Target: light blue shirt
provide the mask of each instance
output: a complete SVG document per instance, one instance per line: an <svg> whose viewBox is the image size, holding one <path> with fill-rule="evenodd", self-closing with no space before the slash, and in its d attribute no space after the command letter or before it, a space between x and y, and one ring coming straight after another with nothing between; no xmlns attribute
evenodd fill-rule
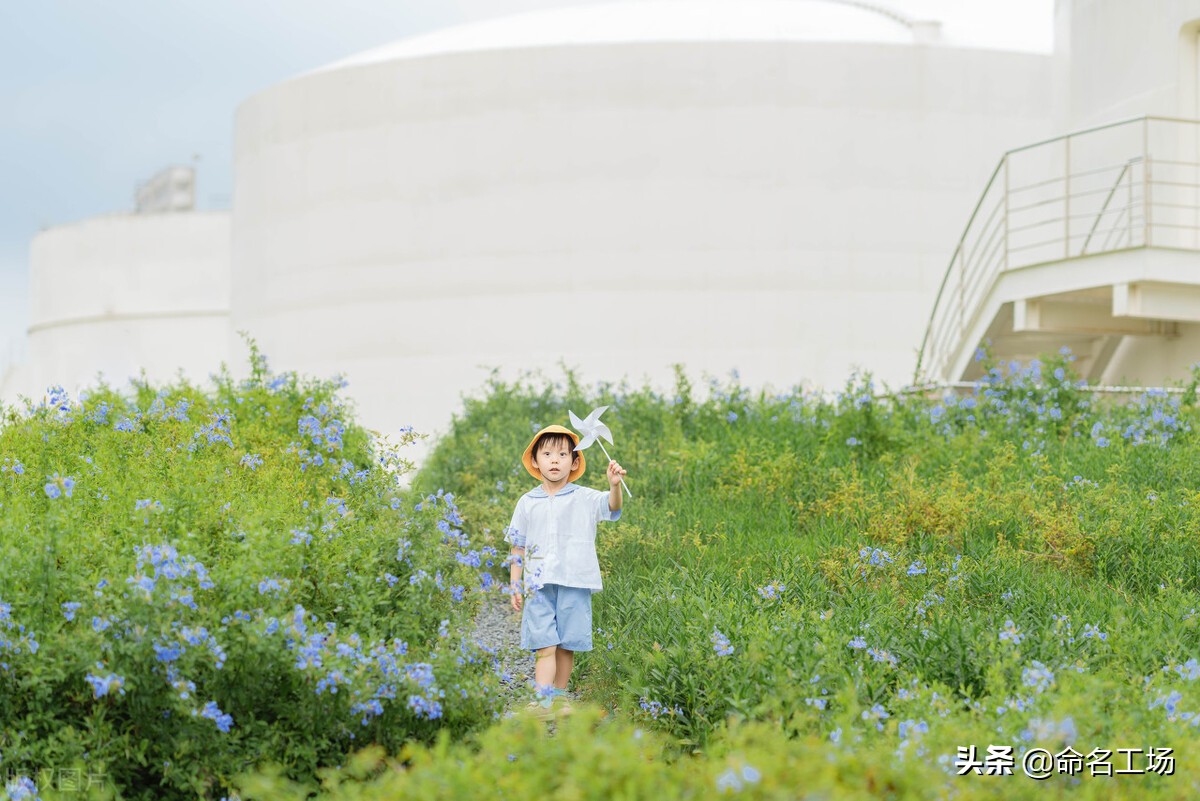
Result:
<svg viewBox="0 0 1200 801"><path fill-rule="evenodd" d="M569 483L552 496L540 486L522 496L518 501L510 524L505 534L505 541L525 549L523 576L526 590L546 584L554 584L600 591L602 584L595 544L597 522L619 520L621 512L609 510L609 493Z"/></svg>

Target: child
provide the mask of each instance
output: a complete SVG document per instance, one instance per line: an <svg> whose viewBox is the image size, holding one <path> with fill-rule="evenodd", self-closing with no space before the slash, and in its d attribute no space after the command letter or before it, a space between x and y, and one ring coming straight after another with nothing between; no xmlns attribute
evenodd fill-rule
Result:
<svg viewBox="0 0 1200 801"><path fill-rule="evenodd" d="M513 545L509 572L513 587L512 607L522 612L521 645L536 652L535 679L544 708L549 706L554 696L565 696L575 652L592 649L591 594L603 588L595 548L596 522L619 520L622 503L621 477L627 474L614 460L609 462L607 475L610 491L603 492L572 484L586 471L584 455L573 450L580 438L566 427L551 425L537 432L521 458L528 472L543 484L520 497L504 539ZM524 604L519 582L524 574L529 600Z"/></svg>

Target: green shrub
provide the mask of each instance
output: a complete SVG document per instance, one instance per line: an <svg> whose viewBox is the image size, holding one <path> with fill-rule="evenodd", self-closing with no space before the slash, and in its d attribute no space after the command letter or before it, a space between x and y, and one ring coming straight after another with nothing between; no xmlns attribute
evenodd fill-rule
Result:
<svg viewBox="0 0 1200 801"><path fill-rule="evenodd" d="M410 740L431 741L440 730L461 733L492 719L500 707L493 657L466 638L481 589L492 584L492 552L470 543L452 495L438 492L423 498L399 492L398 479L409 467L402 454L411 432L395 443L372 441L337 395L341 383L270 374L255 350L251 379L237 384L224 372L207 391L182 383L158 389L142 384L126 397L103 385L76 403L56 388L44 403L4 411L0 456L0 771L12 779L79 767L125 798L221 798L232 776L268 754L296 778L310 777L366 742L396 750Z"/></svg>
<svg viewBox="0 0 1200 801"><path fill-rule="evenodd" d="M1165 392L1149 393L1125 403L1092 401L1072 372L1069 353L1028 365L987 365L987 378L965 395L877 394L868 378L856 378L835 398L793 392L755 395L735 381L711 381L702 400L681 374L674 396L604 384L587 391L570 377L558 384L492 382L487 398L471 401L419 478L427 486L453 484L460 469L485 491L464 497L493 528L502 527L517 497L532 484L514 466L531 428L603 405L633 492L620 522L600 533L599 548L606 589L595 596L596 651L579 655L576 677L587 696L623 717L669 735L674 748L708 751L724 740L730 720L761 723L787 741L841 734L843 743L882 739L888 748L903 748L899 722L925 720L932 731L948 726L1022 750L1049 724L1078 728L1078 741L1091 747L1175 747L1177 756L1194 740L1200 707L1197 622L1200 594L1197 494L1200 450L1191 430L1196 411ZM474 451L451 443L491 443Z"/></svg>

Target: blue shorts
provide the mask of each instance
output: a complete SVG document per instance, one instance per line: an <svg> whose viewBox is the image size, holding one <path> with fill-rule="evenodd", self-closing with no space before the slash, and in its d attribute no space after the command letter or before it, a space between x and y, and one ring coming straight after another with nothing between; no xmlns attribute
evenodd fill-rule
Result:
<svg viewBox="0 0 1200 801"><path fill-rule="evenodd" d="M536 650L555 645L571 651L592 651L592 628L591 589L546 584L541 589L527 597L524 603L521 630L521 648Z"/></svg>

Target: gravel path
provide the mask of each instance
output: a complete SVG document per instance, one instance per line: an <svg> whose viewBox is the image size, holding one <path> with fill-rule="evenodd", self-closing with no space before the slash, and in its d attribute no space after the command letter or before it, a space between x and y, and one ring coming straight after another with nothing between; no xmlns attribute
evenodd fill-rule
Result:
<svg viewBox="0 0 1200 801"><path fill-rule="evenodd" d="M529 690L533 678L534 660L530 653L520 648L520 614L511 609L510 596L505 593L488 593L483 599L476 621L474 637L481 644L496 651L504 672L503 682L509 690L508 707L523 706L529 696Z"/></svg>

